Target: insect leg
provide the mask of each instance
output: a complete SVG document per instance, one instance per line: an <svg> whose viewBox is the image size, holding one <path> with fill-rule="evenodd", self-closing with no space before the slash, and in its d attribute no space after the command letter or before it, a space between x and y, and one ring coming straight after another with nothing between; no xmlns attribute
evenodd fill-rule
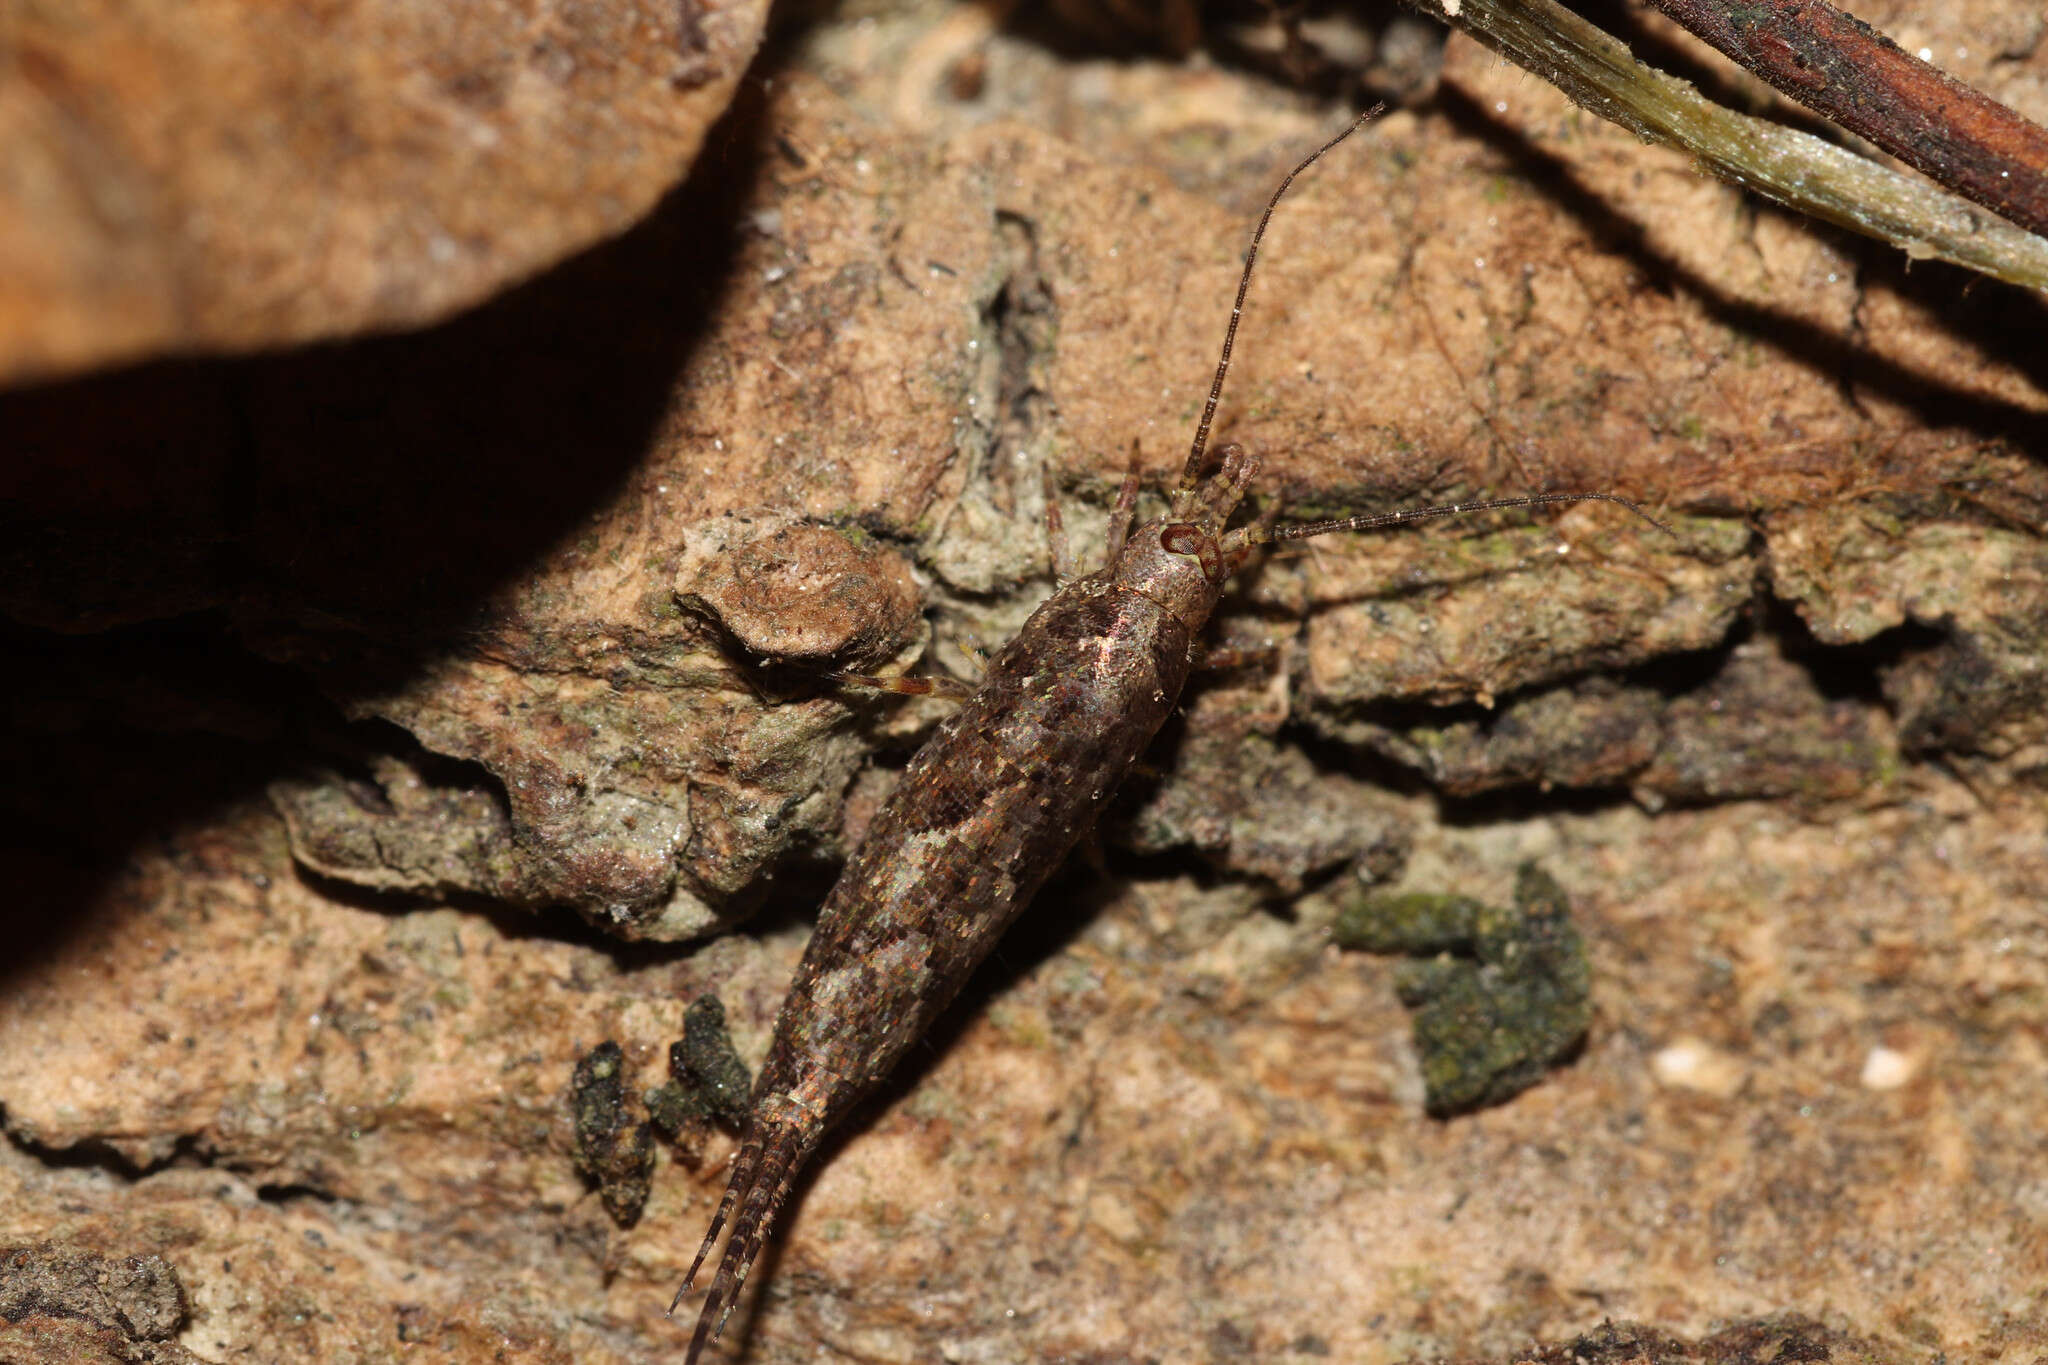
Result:
<svg viewBox="0 0 2048 1365"><path fill-rule="evenodd" d="M1209 671L1224 671L1238 668L1251 663L1268 663L1278 658L1283 647L1279 642L1269 641L1260 645L1248 647L1228 647L1220 646L1204 649L1193 665L1195 669Z"/></svg>
<svg viewBox="0 0 2048 1365"><path fill-rule="evenodd" d="M1110 513L1108 525L1106 563L1113 564L1121 554L1134 521L1136 501L1139 485L1139 473L1136 465L1137 453L1134 443L1131 465L1126 474Z"/></svg>
<svg viewBox="0 0 2048 1365"><path fill-rule="evenodd" d="M835 681L903 695L935 695L945 699L963 701L974 695L975 687L957 679L941 676L884 677L839 671L826 675Z"/></svg>
<svg viewBox="0 0 2048 1365"><path fill-rule="evenodd" d="M986 675L988 668L988 652L980 639L970 632L962 631L955 641L955 646L974 667L976 682L969 687L976 687Z"/></svg>
<svg viewBox="0 0 2048 1365"><path fill-rule="evenodd" d="M1277 522L1278 508L1275 504L1261 507L1255 522L1248 529L1251 535L1245 542L1226 552L1224 559L1226 572L1235 575L1250 557L1253 550L1259 545L1271 543L1271 534Z"/></svg>
<svg viewBox="0 0 2048 1365"><path fill-rule="evenodd" d="M1073 564L1064 528L1063 518L1057 498L1054 477L1048 464L1043 471L1046 528L1050 560L1056 586L1064 585L1073 575Z"/></svg>
<svg viewBox="0 0 2048 1365"><path fill-rule="evenodd" d="M1226 512L1238 504L1261 468L1261 460L1235 441L1224 445L1219 453L1221 465L1219 473L1210 483L1210 498L1220 508Z"/></svg>

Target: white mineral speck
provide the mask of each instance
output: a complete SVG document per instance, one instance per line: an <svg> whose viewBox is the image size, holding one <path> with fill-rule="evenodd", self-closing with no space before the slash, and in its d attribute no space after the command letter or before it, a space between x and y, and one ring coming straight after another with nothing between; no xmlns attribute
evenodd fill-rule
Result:
<svg viewBox="0 0 2048 1365"><path fill-rule="evenodd" d="M1740 1060L1697 1039L1681 1038L1658 1052L1650 1059L1653 1076L1662 1084L1672 1088L1689 1090L1725 1098L1739 1090L1745 1077L1744 1068Z"/></svg>
<svg viewBox="0 0 2048 1365"><path fill-rule="evenodd" d="M1890 1090L1899 1088L1908 1082L1918 1070L1918 1061L1910 1054L1880 1045L1871 1049L1866 1058L1858 1080L1864 1088L1874 1090Z"/></svg>

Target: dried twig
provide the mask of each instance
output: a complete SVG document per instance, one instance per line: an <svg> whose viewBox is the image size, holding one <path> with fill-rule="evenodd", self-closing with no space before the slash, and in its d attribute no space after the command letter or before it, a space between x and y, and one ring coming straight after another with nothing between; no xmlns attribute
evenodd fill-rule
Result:
<svg viewBox="0 0 2048 1365"><path fill-rule="evenodd" d="M1886 36L1820 0L1756 0L1736 6L1724 0L1651 0L1661 11L1783 93L1866 139L1948 188L1991 209L2036 234L2048 235L2048 130L1894 45Z"/></svg>
<svg viewBox="0 0 2048 1365"><path fill-rule="evenodd" d="M1643 136L1685 150L1711 172L1803 212L1900 247L1914 258L1936 257L2027 288L2048 288L2048 240L2015 227L1937 188L1808 134L1734 112L1705 99L1692 85L1639 64L1618 40L1551 0L1409 0L1412 5L1462 29L1558 87L1588 109Z"/></svg>

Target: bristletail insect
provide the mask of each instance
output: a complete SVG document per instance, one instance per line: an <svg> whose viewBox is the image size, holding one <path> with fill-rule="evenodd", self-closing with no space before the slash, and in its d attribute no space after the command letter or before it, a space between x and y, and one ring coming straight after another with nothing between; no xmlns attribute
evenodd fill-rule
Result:
<svg viewBox="0 0 2048 1365"><path fill-rule="evenodd" d="M1095 819L1176 705L1199 651L1197 641L1232 574L1259 545L1487 510L1595 500L1614 502L1670 534L1634 502L1610 493L1552 493L1452 504L1285 526L1225 526L1260 468L1258 459L1233 442L1219 449L1220 471L1205 479L1207 444L1261 239L1278 204L1298 175L1379 112L1374 108L1299 163L1276 188L1253 233L1211 389L1166 515L1131 529L1138 485L1127 477L1111 514L1105 568L1061 586L987 665L984 678L917 753L830 892L780 1011L727 1189L688 1275L669 1308L671 1316L729 1223L731 1233L688 1347L690 1365L722 1327L798 1173L829 1131L889 1076Z"/></svg>

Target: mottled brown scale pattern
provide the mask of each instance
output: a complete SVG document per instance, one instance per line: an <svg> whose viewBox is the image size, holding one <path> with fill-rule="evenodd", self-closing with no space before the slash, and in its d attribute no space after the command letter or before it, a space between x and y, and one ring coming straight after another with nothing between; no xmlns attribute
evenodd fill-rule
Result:
<svg viewBox="0 0 2048 1365"><path fill-rule="evenodd" d="M1191 629L1157 602L1102 575L1075 582L1048 602L990 668L987 681L920 752L832 893L781 1016L793 1046L772 1056L763 1083L779 1093L814 1095L829 1119L886 1076L1095 818L1102 803L1169 714L1188 672ZM893 973L870 964L898 963Z"/></svg>
<svg viewBox="0 0 2048 1365"><path fill-rule="evenodd" d="M920 749L832 891L785 1000L731 1181L704 1250L729 1220L733 1235L691 1344L691 1361L723 1319L799 1169L828 1131L891 1073L1085 831L1175 706L1191 666L1194 641L1221 591L1195 558L1163 549L1164 521L1141 528L1106 570L1072 582L1049 598L990 664L982 684ZM1178 500L1203 519L1213 544L1252 464L1233 449L1224 479Z"/></svg>
<svg viewBox="0 0 2048 1365"><path fill-rule="evenodd" d="M1303 526L1225 528L1258 470L1258 461L1234 443L1221 448L1219 473L1205 479L1207 442L1259 243L1276 204L1296 175L1370 117L1370 113L1298 165L1280 184L1255 230L1211 391L1166 516L1130 529L1137 479L1127 479L1111 515L1105 568L1058 589L990 663L983 681L916 755L827 899L779 1015L726 1192L671 1313L729 1223L731 1232L687 1351L691 1365L722 1325L800 1169L832 1127L890 1074L1079 839L1178 703L1199 636L1231 575L1256 545L1344 530L1376 529L1459 512L1592 498L1625 501L1605 494L1549 494L1357 517ZM1049 515L1049 540L1061 544L1057 515Z"/></svg>

